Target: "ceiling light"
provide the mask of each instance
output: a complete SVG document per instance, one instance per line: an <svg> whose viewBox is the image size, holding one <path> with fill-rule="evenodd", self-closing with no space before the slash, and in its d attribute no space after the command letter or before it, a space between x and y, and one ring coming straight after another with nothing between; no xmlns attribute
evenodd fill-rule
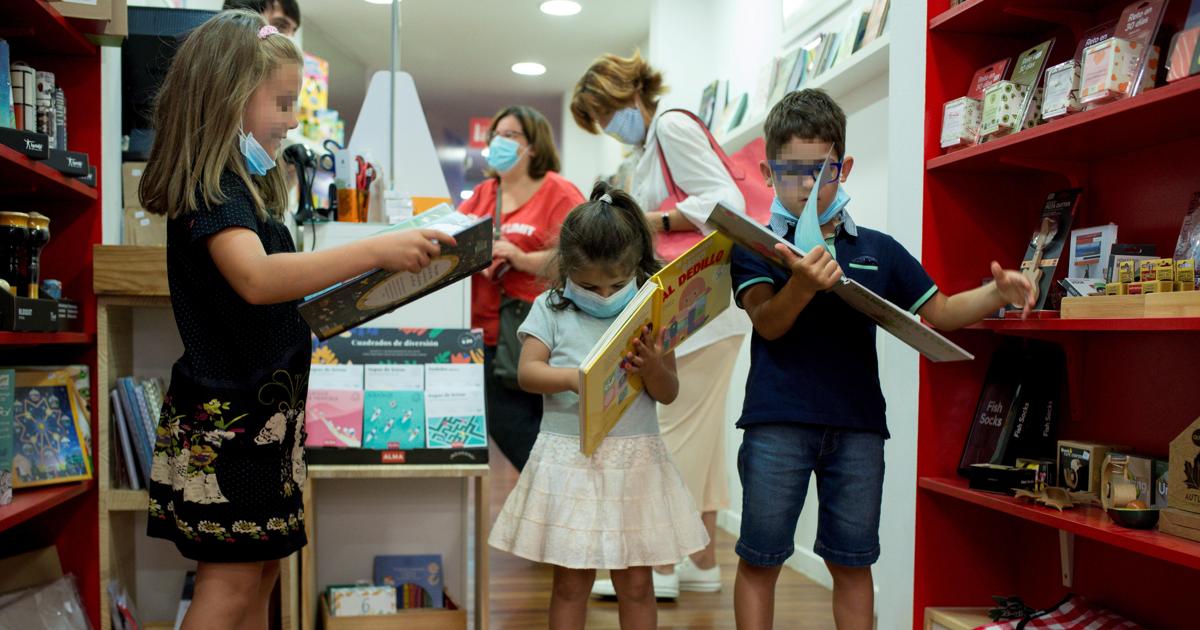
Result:
<svg viewBox="0 0 1200 630"><path fill-rule="evenodd" d="M539 63L533 62L520 62L512 65L511 70L517 74L532 76L543 75L546 71L545 66Z"/></svg>
<svg viewBox="0 0 1200 630"><path fill-rule="evenodd" d="M489 155L490 151L490 147L484 147L481 151L481 156L486 159Z"/></svg>
<svg viewBox="0 0 1200 630"><path fill-rule="evenodd" d="M462 200L466 200L470 199L473 195L473 190L463 189L465 190L461 190L459 195Z"/></svg>
<svg viewBox="0 0 1200 630"><path fill-rule="evenodd" d="M554 16L569 16L577 14L581 11L581 7L579 3L572 0L548 0L540 4L540 9L543 13Z"/></svg>
<svg viewBox="0 0 1200 630"><path fill-rule="evenodd" d="M365 1L372 4L383 5L388 5L392 4L392 0L367 0Z"/></svg>

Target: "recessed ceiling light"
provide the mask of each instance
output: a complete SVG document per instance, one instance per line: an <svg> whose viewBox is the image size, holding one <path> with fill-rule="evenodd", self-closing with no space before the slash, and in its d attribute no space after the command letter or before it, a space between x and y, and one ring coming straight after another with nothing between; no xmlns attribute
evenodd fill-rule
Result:
<svg viewBox="0 0 1200 630"><path fill-rule="evenodd" d="M512 65L511 69L513 73L524 75L535 76L544 74L546 70L545 66L539 63L533 62L520 62Z"/></svg>
<svg viewBox="0 0 1200 630"><path fill-rule="evenodd" d="M462 200L466 200L470 199L473 195L473 190L463 189L465 190L461 190L459 195Z"/></svg>
<svg viewBox="0 0 1200 630"><path fill-rule="evenodd" d="M554 16L569 16L577 14L581 11L581 7L579 3L572 0L547 0L540 5L540 9L543 13Z"/></svg>
<svg viewBox="0 0 1200 630"><path fill-rule="evenodd" d="M366 2L373 4L384 5L388 5L392 4L392 0L366 0Z"/></svg>

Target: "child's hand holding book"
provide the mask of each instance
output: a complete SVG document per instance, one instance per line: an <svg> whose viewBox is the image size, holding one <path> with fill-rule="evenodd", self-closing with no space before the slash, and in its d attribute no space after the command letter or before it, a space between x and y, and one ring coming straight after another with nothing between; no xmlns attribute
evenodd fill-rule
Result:
<svg viewBox="0 0 1200 630"><path fill-rule="evenodd" d="M784 259L790 268L792 275L790 282L796 283L799 288L810 294L815 294L820 291L831 289L842 276L842 270L836 260L826 247L820 245L815 247L803 257L798 256L790 247L782 244L776 244L776 249Z"/></svg>
<svg viewBox="0 0 1200 630"><path fill-rule="evenodd" d="M440 254L442 245L452 246L458 244L453 237L441 231L430 229L412 229L390 232L370 238L372 252L377 267L389 271L399 271L416 272L428 266L432 260Z"/></svg>

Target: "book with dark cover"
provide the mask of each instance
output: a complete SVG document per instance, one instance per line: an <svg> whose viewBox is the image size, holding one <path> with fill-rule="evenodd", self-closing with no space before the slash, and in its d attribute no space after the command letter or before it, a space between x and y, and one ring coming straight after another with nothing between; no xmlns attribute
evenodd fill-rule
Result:
<svg viewBox="0 0 1200 630"><path fill-rule="evenodd" d="M1035 286L1036 299L1033 310L1041 310L1048 308L1048 299L1070 231L1075 211L1082 189L1069 189L1048 194L1045 201L1038 225L1030 238L1021 266L1021 270Z"/></svg>
<svg viewBox="0 0 1200 630"><path fill-rule="evenodd" d="M457 244L453 246L446 245L428 267L418 272L393 272L377 269L329 288L306 299L299 307L299 312L319 339L324 340L367 322L487 268L492 262L493 220L490 216L481 218L467 217L455 212L448 206L440 206L390 229L438 229L455 237Z"/></svg>

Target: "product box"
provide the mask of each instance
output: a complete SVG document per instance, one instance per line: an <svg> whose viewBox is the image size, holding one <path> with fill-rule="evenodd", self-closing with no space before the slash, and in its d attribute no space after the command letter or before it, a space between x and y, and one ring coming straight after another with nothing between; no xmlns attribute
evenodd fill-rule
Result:
<svg viewBox="0 0 1200 630"><path fill-rule="evenodd" d="M34 132L4 127L0 127L0 143L34 160L46 160L49 156L49 139L47 135Z"/></svg>
<svg viewBox="0 0 1200 630"><path fill-rule="evenodd" d="M1028 93L1028 87L1009 81L1001 81L994 84L985 90L984 100L980 130L980 135L985 136L1000 135L1010 132L1019 127L1022 121L1021 112L1025 97Z"/></svg>
<svg viewBox="0 0 1200 630"><path fill-rule="evenodd" d="M390 615L396 613L396 587L387 585L349 585L345 586L330 586L327 591L330 614L335 617L354 616Z"/></svg>
<svg viewBox="0 0 1200 630"><path fill-rule="evenodd" d="M1173 292L1175 285L1174 281L1166 280L1154 280L1156 281L1142 282L1142 294L1161 293L1166 293Z"/></svg>
<svg viewBox="0 0 1200 630"><path fill-rule="evenodd" d="M340 448L358 448L362 446L361 440L363 423L364 392L360 390L337 389L317 390L309 390L305 418L307 433L306 446L311 447Z"/></svg>
<svg viewBox="0 0 1200 630"><path fill-rule="evenodd" d="M968 467L969 486L971 489L1015 495L1015 489L1034 490L1038 474L1035 469L993 464L973 464Z"/></svg>
<svg viewBox="0 0 1200 630"><path fill-rule="evenodd" d="M425 400L423 391L377 391L367 390L364 397L363 417L363 448L386 450L403 450L426 447L425 426Z"/></svg>
<svg viewBox="0 0 1200 630"><path fill-rule="evenodd" d="M139 196L139 188L142 175L146 166L146 162L126 162L122 164L122 181L123 203L123 208L143 208Z"/></svg>
<svg viewBox="0 0 1200 630"><path fill-rule="evenodd" d="M1039 491L1047 487L1055 485L1056 462L1052 459L1039 459L1017 458L1015 465L1018 468L1022 468L1034 470L1036 474L1034 485L1034 490Z"/></svg>
<svg viewBox="0 0 1200 630"><path fill-rule="evenodd" d="M1044 92L1043 88L1037 88L1034 92L1029 104L1025 111L1026 113L1020 129L1025 130L1035 127L1043 122L1041 115L1044 97Z"/></svg>
<svg viewBox="0 0 1200 630"><path fill-rule="evenodd" d="M1168 502L1170 507L1195 513L1200 513L1200 417L1170 442L1168 489Z"/></svg>
<svg viewBox="0 0 1200 630"><path fill-rule="evenodd" d="M1049 119L1080 111L1079 93L1081 76L1081 69L1077 60L1071 59L1045 70L1045 95L1042 105L1041 114L1043 119Z"/></svg>
<svg viewBox="0 0 1200 630"><path fill-rule="evenodd" d="M80 182L89 187L95 188L97 183L97 170L95 166L89 165L89 171L87 176L79 177L77 178Z"/></svg>
<svg viewBox="0 0 1200 630"><path fill-rule="evenodd" d="M979 100L968 97L962 97L944 104L943 111L943 120L940 144L942 148L953 148L973 145L976 141L982 116L982 105Z"/></svg>
<svg viewBox="0 0 1200 630"><path fill-rule="evenodd" d="M1127 295L1128 283L1120 282L1110 282L1105 285L1106 295Z"/></svg>
<svg viewBox="0 0 1200 630"><path fill-rule="evenodd" d="M1134 78L1135 66L1139 56L1138 44L1116 37L1112 37L1085 49L1081 83L1080 102L1084 104L1102 103L1114 100L1127 94Z"/></svg>
<svg viewBox="0 0 1200 630"><path fill-rule="evenodd" d="M1142 260L1139 265L1139 281L1153 281L1158 280L1157 271L1158 270L1157 259Z"/></svg>
<svg viewBox="0 0 1200 630"><path fill-rule="evenodd" d="M60 309L60 301L51 299L38 299L15 296L6 291L0 291L0 330L24 332L58 332L74 330L79 323L78 316L78 306L74 305L74 320L60 322L60 311L67 315L71 314L71 308Z"/></svg>
<svg viewBox="0 0 1200 630"><path fill-rule="evenodd" d="M1143 295L1143 287L1141 282L1132 282L1127 285L1126 295Z"/></svg>
<svg viewBox="0 0 1200 630"><path fill-rule="evenodd" d="M1161 281L1176 281L1174 260L1169 258L1155 260L1155 279Z"/></svg>
<svg viewBox="0 0 1200 630"><path fill-rule="evenodd" d="M1142 501L1146 506L1152 506L1154 500L1155 484L1154 467L1157 460L1153 458L1140 455L1112 451L1105 458L1104 471L1111 471L1114 477L1119 469L1122 479L1136 487L1136 495L1132 500ZM1119 481L1116 479L1107 479L1105 484Z"/></svg>
<svg viewBox="0 0 1200 630"><path fill-rule="evenodd" d="M154 214L139 207L132 207L126 206L123 211L122 234L122 245L165 247L167 243L167 218L163 215Z"/></svg>
<svg viewBox="0 0 1200 630"><path fill-rule="evenodd" d="M1057 468L1057 476L1058 485L1072 492L1090 492L1098 495L1102 489L1100 482L1101 470L1105 457L1109 451L1122 448L1093 443L1064 440L1059 440L1058 445Z"/></svg>
<svg viewBox="0 0 1200 630"><path fill-rule="evenodd" d="M1121 283L1127 283L1134 282L1137 278L1137 271L1134 260L1123 260L1118 263L1118 274L1117 281Z"/></svg>
<svg viewBox="0 0 1200 630"><path fill-rule="evenodd" d="M46 160L46 164L63 174L74 177L88 176L89 172L89 159L86 153L67 151L54 149L50 149Z"/></svg>
<svg viewBox="0 0 1200 630"><path fill-rule="evenodd" d="M1175 292L1195 291L1196 289L1195 284L1188 282L1179 282L1177 281L1174 288Z"/></svg>
<svg viewBox="0 0 1200 630"><path fill-rule="evenodd" d="M1195 261L1192 259L1181 259L1175 261L1175 280L1178 282L1195 284Z"/></svg>
<svg viewBox="0 0 1200 630"><path fill-rule="evenodd" d="M1193 59L1196 59L1197 45L1200 40L1200 27L1193 27L1180 32L1175 35L1172 42L1167 63L1167 82L1173 82L1187 77L1192 74Z"/></svg>
<svg viewBox="0 0 1200 630"><path fill-rule="evenodd" d="M1185 511L1172 508L1165 508L1160 511L1158 527L1161 532L1187 539L1200 542L1200 514Z"/></svg>
<svg viewBox="0 0 1200 630"><path fill-rule="evenodd" d="M50 5L58 11L63 17L93 20L111 20L113 15L113 0L50 0Z"/></svg>
<svg viewBox="0 0 1200 630"><path fill-rule="evenodd" d="M1169 463L1167 460L1155 459L1152 464L1152 474L1153 482L1151 507L1157 509L1168 508L1169 469Z"/></svg>

